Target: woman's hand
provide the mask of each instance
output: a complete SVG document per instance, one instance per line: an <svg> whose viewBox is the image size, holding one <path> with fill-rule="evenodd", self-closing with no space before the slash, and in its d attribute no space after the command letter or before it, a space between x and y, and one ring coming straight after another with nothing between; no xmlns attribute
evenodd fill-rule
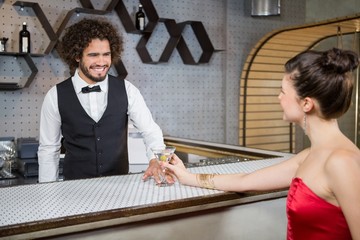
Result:
<svg viewBox="0 0 360 240"><path fill-rule="evenodd" d="M193 185L190 180L192 174L187 170L182 160L175 154L173 154L173 155L169 162L162 162L160 163L161 165L164 169L167 168L167 172L168 171L176 177L181 184L192 185Z"/></svg>
<svg viewBox="0 0 360 240"><path fill-rule="evenodd" d="M151 177L153 177L156 183L156 184L160 184L163 177L166 177L167 180L170 184L175 182L175 178L171 175L167 174L164 172L162 167L159 163L159 161L155 158L149 162L149 165L144 174L142 178L143 181L145 181Z"/></svg>

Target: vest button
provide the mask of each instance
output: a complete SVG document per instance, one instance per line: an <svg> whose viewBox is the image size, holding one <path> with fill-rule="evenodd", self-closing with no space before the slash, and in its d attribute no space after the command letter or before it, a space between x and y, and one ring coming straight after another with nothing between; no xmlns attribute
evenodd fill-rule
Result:
<svg viewBox="0 0 360 240"><path fill-rule="evenodd" d="M97 137L97 141L100 141L101 138L99 137Z"/></svg>

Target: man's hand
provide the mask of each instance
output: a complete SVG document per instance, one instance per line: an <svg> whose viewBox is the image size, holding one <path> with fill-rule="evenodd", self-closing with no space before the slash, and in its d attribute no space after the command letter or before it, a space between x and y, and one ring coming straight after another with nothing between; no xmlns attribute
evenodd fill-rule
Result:
<svg viewBox="0 0 360 240"><path fill-rule="evenodd" d="M155 158L151 160L150 159L149 165L144 174L142 178L142 180L146 181L148 178L152 176L157 184L161 183L161 178L165 175L165 176L167 180L170 184L175 182L173 177L169 174L165 174L164 169L161 167L157 159Z"/></svg>

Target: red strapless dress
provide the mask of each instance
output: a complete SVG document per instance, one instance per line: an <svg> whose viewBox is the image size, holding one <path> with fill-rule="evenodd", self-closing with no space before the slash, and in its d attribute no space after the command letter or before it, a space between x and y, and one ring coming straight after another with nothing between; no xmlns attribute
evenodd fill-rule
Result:
<svg viewBox="0 0 360 240"><path fill-rule="evenodd" d="M300 178L294 178L290 186L287 199L287 208L286 206L288 220L287 235L287 240L310 240L314 239L319 240L351 240L351 234L345 218L340 207L335 206L327 202L313 193L304 183Z"/></svg>

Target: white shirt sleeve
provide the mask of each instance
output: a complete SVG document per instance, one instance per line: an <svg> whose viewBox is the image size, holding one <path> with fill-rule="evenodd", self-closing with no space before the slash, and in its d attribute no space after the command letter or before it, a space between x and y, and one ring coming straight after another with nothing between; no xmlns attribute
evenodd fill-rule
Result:
<svg viewBox="0 0 360 240"><path fill-rule="evenodd" d="M39 148L38 151L39 175L39 182L49 182L58 180L59 172L60 149L61 147L61 120L58 108L57 95L57 91L56 86L53 86L46 95L41 109L40 122Z"/></svg>
<svg viewBox="0 0 360 240"><path fill-rule="evenodd" d="M155 158L154 154L152 153L151 148L152 147L164 146L163 135L161 128L155 122L152 117L152 115L144 100L144 99L140 92L134 85L129 82L125 80L125 84L128 97L128 114L130 119L133 123L134 127L140 132L143 138L145 143L147 156L149 160Z"/></svg>

